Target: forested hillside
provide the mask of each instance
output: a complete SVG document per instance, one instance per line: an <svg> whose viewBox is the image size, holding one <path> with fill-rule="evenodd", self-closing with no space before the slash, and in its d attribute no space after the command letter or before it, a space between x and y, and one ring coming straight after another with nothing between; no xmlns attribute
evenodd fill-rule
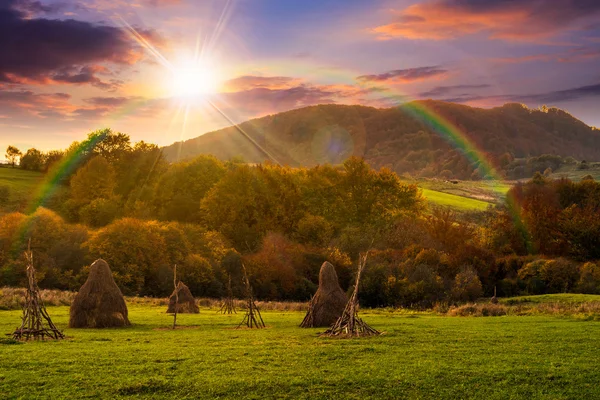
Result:
<svg viewBox="0 0 600 400"><path fill-rule="evenodd" d="M423 119L416 117L410 110L415 106L429 110L431 115L438 115L452 122L483 154L473 155L470 159L488 160L510 178L530 177L535 170L527 167L512 174L513 169L527 163L521 159L549 154L584 160L600 160L600 130L588 126L568 113L555 108L529 109L517 103L490 109L481 109L457 104L427 100L413 103L405 107L382 109L360 106L322 105L303 108L245 122L236 127L230 127L166 147L162 150L169 161L188 159L200 154L211 154L222 160L238 157L255 164L269 158L248 140L240 130L249 136L282 164L294 166L312 166L325 163L337 164L353 155L362 157L375 168L385 166L397 173L428 177L437 176L462 179L485 179L485 174L478 164L470 163L463 151L427 124L436 118Z"/></svg>
<svg viewBox="0 0 600 400"><path fill-rule="evenodd" d="M361 305L427 307L444 302L465 302L496 293L500 296L567 292L600 293L600 185L590 173L575 182L565 179L553 180L539 173L527 182L497 188L508 191L504 199L471 213L457 213L446 208L429 207L425 200L440 183L425 190L385 168L375 170L359 157L350 157L339 164L297 168L269 163L250 165L232 160L224 162L212 156L199 156L186 162L168 163L157 146L142 142L132 144L128 135L105 130L90 133L85 140L73 143L68 149L49 152L28 149L21 159L20 169L4 167L5 179L0 180L0 286L23 286L27 283L25 249L31 244L41 288L77 290L88 275L88 266L99 257L109 262L118 285L127 294L167 296L172 289L172 267L177 264L178 276L199 296L222 297L230 275L240 293L242 261L251 277L257 299L308 300L315 291L320 265L326 260L335 265L343 288L348 289L359 253L370 250L361 290ZM489 182L446 183L460 195L468 186L478 194ZM531 158L523 169L559 160L554 155ZM592 167L582 161L577 166L592 172ZM15 178L36 177L33 181L21 182Z"/></svg>

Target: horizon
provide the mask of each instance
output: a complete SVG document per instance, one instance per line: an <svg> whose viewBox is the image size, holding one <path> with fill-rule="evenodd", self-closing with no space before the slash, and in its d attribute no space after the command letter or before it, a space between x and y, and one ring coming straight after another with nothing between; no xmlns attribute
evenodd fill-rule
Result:
<svg viewBox="0 0 600 400"><path fill-rule="evenodd" d="M130 135L133 141L144 141L166 146L255 118L318 104L360 105L389 108L414 100L434 99L488 109L508 103L521 103L533 109L545 105L562 109L590 126L600 126L600 116L597 111L600 79L596 72L600 62L600 27L595 23L600 15L600 3L550 0L513 2L440 0L367 2L331 0L324 2L280 3L273 0L212 1L199 4L184 0L142 0L138 3L106 2L4 0L0 5L7 40L0 38L0 51L13 55L0 62L0 148L14 145L24 151L33 147L43 151L66 148L92 131L106 127ZM9 39L10 34L20 34L20 45Z"/></svg>

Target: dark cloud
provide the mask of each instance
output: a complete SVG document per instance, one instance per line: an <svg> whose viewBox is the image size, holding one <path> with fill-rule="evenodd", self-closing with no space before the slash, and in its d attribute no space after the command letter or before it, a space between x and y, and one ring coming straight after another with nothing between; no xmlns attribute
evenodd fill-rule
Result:
<svg viewBox="0 0 600 400"><path fill-rule="evenodd" d="M405 69L395 70L380 74L358 76L356 80L363 83L372 82L387 82L406 83L444 76L448 71L438 66L427 66L423 67Z"/></svg>
<svg viewBox="0 0 600 400"><path fill-rule="evenodd" d="M430 97L437 97L445 95L458 90L470 90L488 88L491 86L487 84L479 84L477 85L465 85L443 86L439 86L435 87L428 91L420 93L419 96L423 98Z"/></svg>
<svg viewBox="0 0 600 400"><path fill-rule="evenodd" d="M133 101L138 101L142 99L141 97L135 97L137 96L130 97L126 97L123 96L119 97L96 97L84 99L85 102L96 106L109 107L119 107L127 104Z"/></svg>
<svg viewBox="0 0 600 400"><path fill-rule="evenodd" d="M0 82L19 83L46 83L55 82L79 84L88 83L106 89L114 88L114 83L104 82L96 75L104 70L100 65L104 63L123 64L132 64L141 58L141 51L133 41L129 39L126 33L115 27L68 19L64 20L43 18L28 18L28 12L50 10L38 2L10 0L0 0L0 76ZM152 31L146 34L153 35Z"/></svg>
<svg viewBox="0 0 600 400"><path fill-rule="evenodd" d="M296 78L277 76L257 76L248 75L237 77L226 82L225 85L228 90L235 91L244 91L258 88L279 89L295 87L299 84L300 80Z"/></svg>
<svg viewBox="0 0 600 400"><path fill-rule="evenodd" d="M401 38L444 40L477 33L483 33L490 37L508 40L537 40L550 37L561 31L572 29L583 30L587 22L597 19L600 12L600 1L596 0L429 0L412 5L401 11L396 11L393 23L377 27L372 30L380 39Z"/></svg>
<svg viewBox="0 0 600 400"><path fill-rule="evenodd" d="M583 46L570 49L568 51L564 52L549 54L537 54L515 57L511 57L497 58L492 61L503 63L515 63L538 62L547 62L551 61L564 62L583 62L600 57L600 48L596 46Z"/></svg>
<svg viewBox="0 0 600 400"><path fill-rule="evenodd" d="M583 98L596 97L600 96L600 83L598 84L588 85L569 89L535 94L515 94L495 96L482 96L462 95L443 99L443 101L460 103L475 102L497 103L510 102L519 102L533 104L545 104L566 102Z"/></svg>

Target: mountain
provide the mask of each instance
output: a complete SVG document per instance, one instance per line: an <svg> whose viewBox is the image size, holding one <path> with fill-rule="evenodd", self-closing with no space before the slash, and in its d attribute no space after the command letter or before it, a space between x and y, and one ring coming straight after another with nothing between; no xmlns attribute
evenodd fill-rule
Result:
<svg viewBox="0 0 600 400"><path fill-rule="evenodd" d="M588 126L568 113L556 108L530 109L523 105L512 103L496 108L485 109L445 102L427 100L409 103L405 106L383 109L354 105L324 105L312 106L255 119L165 147L163 151L168 160L173 161L188 159L200 154L212 154L224 160L239 156L247 162L256 163L272 158L283 164L294 166L310 166L326 163L338 164L352 155L364 157L368 163L377 168L385 166L399 173L420 176L443 176L464 179L475 178L485 173L478 168L477 160L487 159L501 170L509 169L520 159L548 154L564 157L568 156L580 160L600 160L600 130ZM459 146L431 128L441 116L458 128L459 136L467 138L474 146ZM414 108L427 110L436 117L427 122L413 112ZM479 149L477 153L468 154L475 148Z"/></svg>

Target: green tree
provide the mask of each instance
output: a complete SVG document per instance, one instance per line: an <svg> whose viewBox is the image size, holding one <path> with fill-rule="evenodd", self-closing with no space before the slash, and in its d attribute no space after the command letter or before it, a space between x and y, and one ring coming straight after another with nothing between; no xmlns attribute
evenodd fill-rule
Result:
<svg viewBox="0 0 600 400"><path fill-rule="evenodd" d="M224 165L213 156L201 156L191 161L174 164L158 179L155 188L153 201L159 218L165 220L174 220L182 222L200 222L202 218L202 213L200 209L200 203L212 187L224 176L226 171Z"/></svg>

